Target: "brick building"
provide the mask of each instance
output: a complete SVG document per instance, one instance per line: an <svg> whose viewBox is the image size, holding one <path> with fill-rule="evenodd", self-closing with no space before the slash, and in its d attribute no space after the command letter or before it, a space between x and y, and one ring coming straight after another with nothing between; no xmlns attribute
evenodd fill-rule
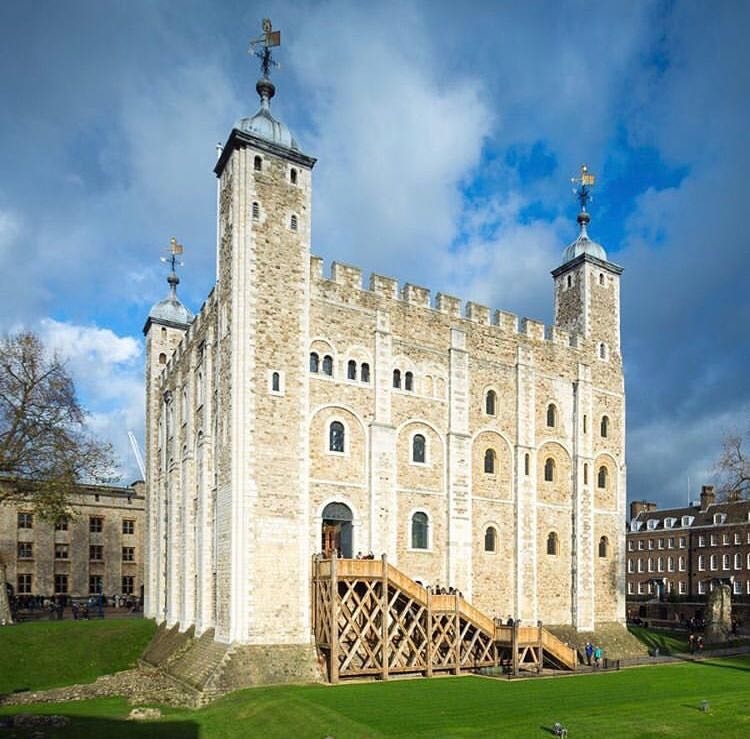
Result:
<svg viewBox="0 0 750 739"><path fill-rule="evenodd" d="M94 594L143 596L144 546L144 483L139 482L128 488L108 486L83 486L70 498L74 515L55 523L46 521L33 512L32 506L16 501L0 504L0 562L6 566L6 580L18 595L66 595L72 597L82 597Z"/></svg>
<svg viewBox="0 0 750 739"><path fill-rule="evenodd" d="M703 486L699 503L685 507L659 510L654 503L631 502L631 518L627 535L627 591L628 615L680 621L680 614L688 618L701 609L716 579L730 583L734 607L744 614L750 604L750 501L744 500L717 502L713 486Z"/></svg>
<svg viewBox="0 0 750 739"><path fill-rule="evenodd" d="M326 277L321 260L310 253L313 158L303 153L287 128L269 110L275 87L265 75L257 84L261 110L235 124L215 166L218 186L217 282L195 317L176 297L177 275L169 274L170 295L152 308L146 323L146 426L148 551L145 614L199 636L213 629L217 642L268 648L289 647L314 660L311 641L310 562L315 552L387 553L390 562L421 583L454 586L485 613L593 630L598 622L625 622L625 404L620 337L620 267L610 261L603 247L589 238L585 196L578 219L580 232L552 271L555 323L551 326L438 293L432 301L429 289L373 274L364 288L360 269L335 263ZM593 179L582 171L582 194Z"/></svg>

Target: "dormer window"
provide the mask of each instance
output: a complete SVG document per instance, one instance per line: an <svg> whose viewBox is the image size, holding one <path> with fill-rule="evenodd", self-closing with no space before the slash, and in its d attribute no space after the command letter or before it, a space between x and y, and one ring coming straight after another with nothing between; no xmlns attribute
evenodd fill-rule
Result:
<svg viewBox="0 0 750 739"><path fill-rule="evenodd" d="M687 527L691 526L694 519L694 517L690 516L683 516L681 520L681 523L682 527Z"/></svg>
<svg viewBox="0 0 750 739"><path fill-rule="evenodd" d="M715 513L713 519L714 524L721 524L725 523L726 519L726 514L724 513Z"/></svg>
<svg viewBox="0 0 750 739"><path fill-rule="evenodd" d="M673 528L675 525L677 520L676 518L668 517L669 518L665 518L664 523L665 528Z"/></svg>
<svg viewBox="0 0 750 739"><path fill-rule="evenodd" d="M647 529L650 530L654 530L657 528L658 524L658 519L649 519L647 522Z"/></svg>

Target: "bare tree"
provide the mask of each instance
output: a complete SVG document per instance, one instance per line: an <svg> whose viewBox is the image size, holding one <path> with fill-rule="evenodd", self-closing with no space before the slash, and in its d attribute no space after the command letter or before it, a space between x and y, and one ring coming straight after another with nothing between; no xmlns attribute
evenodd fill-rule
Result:
<svg viewBox="0 0 750 739"><path fill-rule="evenodd" d="M71 513L69 504L70 496L81 482L111 482L114 462L111 446L92 437L86 429L86 413L77 400L74 385L64 364L57 355L47 353L39 338L31 332L21 332L0 339L0 501L21 500L32 506L44 518L52 520Z"/></svg>
<svg viewBox="0 0 750 739"><path fill-rule="evenodd" d="M737 495L744 498L750 498L750 455L747 450L742 448L745 440L740 434L728 434L724 439L722 445L722 452L716 466L720 479L719 492L724 497L733 497Z"/></svg>

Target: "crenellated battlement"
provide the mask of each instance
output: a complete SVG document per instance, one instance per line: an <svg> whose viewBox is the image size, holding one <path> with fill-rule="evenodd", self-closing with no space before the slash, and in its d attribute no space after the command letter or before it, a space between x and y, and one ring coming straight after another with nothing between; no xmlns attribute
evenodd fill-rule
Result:
<svg viewBox="0 0 750 739"><path fill-rule="evenodd" d="M578 337L561 328L553 325L549 326L539 321L500 310L493 310L487 306L443 293L437 291L433 301L431 289L405 282L401 287L397 279L375 273L370 274L368 288L363 288L363 271L356 267L335 261L331 263L330 278L324 275L324 260L316 256L310 256L310 277L313 284L323 288L334 284L349 293L348 299L356 298L358 293L364 298L368 295L394 302L400 302L435 311L451 318L481 325L496 327L501 332L525 336L529 341L546 342L563 347L579 347Z"/></svg>

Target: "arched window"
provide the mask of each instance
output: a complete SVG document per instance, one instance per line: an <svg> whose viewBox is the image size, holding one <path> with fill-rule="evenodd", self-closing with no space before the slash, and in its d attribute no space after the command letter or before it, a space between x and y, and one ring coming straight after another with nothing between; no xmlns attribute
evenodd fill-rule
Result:
<svg viewBox="0 0 750 739"><path fill-rule="evenodd" d="M524 456L524 473L527 477L530 473L530 456L527 452Z"/></svg>
<svg viewBox="0 0 750 739"><path fill-rule="evenodd" d="M548 482L554 481L555 464L553 458L546 458L544 466L544 480Z"/></svg>
<svg viewBox="0 0 750 739"><path fill-rule="evenodd" d="M329 431L329 450L333 452L338 452L343 453L345 450L345 430L343 424L338 421L334 421L330 424Z"/></svg>
<svg viewBox="0 0 750 739"><path fill-rule="evenodd" d="M368 363L362 363L361 368L360 380L365 383L370 383L370 368Z"/></svg>
<svg viewBox="0 0 750 739"><path fill-rule="evenodd" d="M356 380L356 362L353 360L349 360L347 366L347 378L351 380Z"/></svg>
<svg viewBox="0 0 750 739"><path fill-rule="evenodd" d="M609 424L609 419L606 415L601 418L600 433L602 438L608 438Z"/></svg>
<svg viewBox="0 0 750 739"><path fill-rule="evenodd" d="M494 449L489 448L485 450L484 459L484 472L490 474L494 474L495 470L495 466L496 456Z"/></svg>
<svg viewBox="0 0 750 739"><path fill-rule="evenodd" d="M410 371L406 371L404 379L404 389L407 391L413 391L413 373Z"/></svg>
<svg viewBox="0 0 750 739"><path fill-rule="evenodd" d="M557 555L559 550L559 544L558 537L556 532L549 532L547 539L547 555Z"/></svg>
<svg viewBox="0 0 750 739"><path fill-rule="evenodd" d="M254 159L254 170L257 171L261 171L262 169L262 158L259 156L255 156Z"/></svg>
<svg viewBox="0 0 750 739"><path fill-rule="evenodd" d="M486 393L485 402L485 414L493 416L496 414L496 394L494 390L490 390Z"/></svg>
<svg viewBox="0 0 750 739"><path fill-rule="evenodd" d="M607 487L607 481L608 475L606 466L601 466L598 471L597 484L597 488L603 489Z"/></svg>
<svg viewBox="0 0 750 739"><path fill-rule="evenodd" d="M297 170L293 167L290 171L290 179L291 183L296 185L297 183Z"/></svg>
<svg viewBox="0 0 750 739"><path fill-rule="evenodd" d="M393 369L393 387L400 389L401 387L401 373L399 369Z"/></svg>
<svg viewBox="0 0 750 739"><path fill-rule="evenodd" d="M259 218L259 203L257 202L253 202L252 205L252 219L257 221Z"/></svg>
<svg viewBox="0 0 750 739"><path fill-rule="evenodd" d="M166 354L162 352L162 353L159 354L158 361L160 365L165 365L167 361L167 359Z"/></svg>
<svg viewBox="0 0 750 739"><path fill-rule="evenodd" d="M425 463L426 459L426 441L424 436L420 434L415 434L412 440L412 461L416 463Z"/></svg>
<svg viewBox="0 0 750 739"><path fill-rule="evenodd" d="M298 225L298 220L296 215L291 215L290 222L290 227L292 231L297 231Z"/></svg>
<svg viewBox="0 0 750 739"><path fill-rule="evenodd" d="M569 289L572 285L572 279L571 275L568 275L567 278L567 286Z"/></svg>
<svg viewBox="0 0 750 739"><path fill-rule="evenodd" d="M598 550L598 556L601 558L606 558L608 555L609 544L607 536L602 536L599 541Z"/></svg>
<svg viewBox="0 0 750 739"><path fill-rule="evenodd" d="M603 273L599 273L599 285L603 286L605 283L605 278Z"/></svg>
<svg viewBox="0 0 750 739"><path fill-rule="evenodd" d="M411 526L411 545L412 549L427 549L429 540L429 520L427 514L423 512L416 512L412 515Z"/></svg>
<svg viewBox="0 0 750 739"><path fill-rule="evenodd" d="M319 355L315 352L311 352L310 355L309 370L313 373L319 373Z"/></svg>
<svg viewBox="0 0 750 739"><path fill-rule="evenodd" d="M273 372L272 377L272 391L276 392L280 392L280 376L279 372Z"/></svg>
<svg viewBox="0 0 750 739"><path fill-rule="evenodd" d="M484 550L487 552L495 552L497 545L497 531L493 526L489 526L485 531L484 544Z"/></svg>
<svg viewBox="0 0 750 739"><path fill-rule="evenodd" d="M547 408L546 419L546 423L547 427L552 428L556 427L557 421L557 411L556 406L552 403L550 403Z"/></svg>
<svg viewBox="0 0 750 739"><path fill-rule="evenodd" d="M328 376L332 376L333 372L333 361L331 355L325 355L323 359L322 366L322 373Z"/></svg>

